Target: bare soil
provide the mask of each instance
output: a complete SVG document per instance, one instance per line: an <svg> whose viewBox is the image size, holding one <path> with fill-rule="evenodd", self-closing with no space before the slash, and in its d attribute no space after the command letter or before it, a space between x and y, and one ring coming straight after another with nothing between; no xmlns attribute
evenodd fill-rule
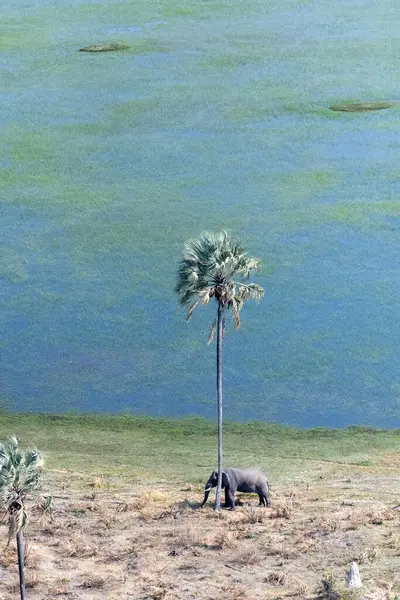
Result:
<svg viewBox="0 0 400 600"><path fill-rule="evenodd" d="M43 513L40 499L30 506L30 520L27 532L27 596L30 600L65 599L92 600L97 599L116 600L137 599L170 600L223 598L244 599L306 599L361 598L367 600L393 600L400 592L400 471L397 454L381 456L380 466L368 467L317 463L314 474L300 482L283 481L277 486L272 485L272 508L258 508L256 496L237 496L240 504L234 512L223 510L216 513L210 504L203 509L199 508L202 497L201 487L187 483L178 487L117 485L100 477L89 479L83 474L59 471L50 473L47 482L54 495L54 509L49 513ZM13 600L19 597L15 545L4 550L7 529L4 521L0 526L0 600ZM352 560L357 560L364 585L361 591L350 594L344 591L345 572Z"/></svg>

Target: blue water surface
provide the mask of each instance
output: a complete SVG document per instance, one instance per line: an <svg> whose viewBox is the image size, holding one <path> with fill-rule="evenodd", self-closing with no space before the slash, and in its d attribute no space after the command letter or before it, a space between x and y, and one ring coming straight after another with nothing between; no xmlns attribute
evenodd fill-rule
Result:
<svg viewBox="0 0 400 600"><path fill-rule="evenodd" d="M392 428L399 426L400 392L400 297L399 108L363 113L331 112L333 103L399 100L398 58L400 47L395 6L391 0L334 2L311 0L168 0L162 3L145 1L19 0L2 8L0 92L0 201L1 397L14 410L63 412L73 410L177 416L191 414L215 417L215 347L205 344L215 307L201 308L188 325L174 295L175 275L184 240L205 230L228 228L240 234L251 253L261 258L265 267L257 280L266 290L262 303L244 306L240 331L229 327L224 341L224 415L233 420L259 419L304 426L342 426L359 423ZM77 52L82 46L116 40L132 47L125 52L94 54Z"/></svg>

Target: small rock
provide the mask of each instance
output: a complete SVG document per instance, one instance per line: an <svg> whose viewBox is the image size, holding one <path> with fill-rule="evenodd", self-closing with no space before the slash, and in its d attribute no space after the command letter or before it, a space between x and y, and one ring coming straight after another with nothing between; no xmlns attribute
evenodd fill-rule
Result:
<svg viewBox="0 0 400 600"><path fill-rule="evenodd" d="M358 566L356 562L352 562L349 569L346 573L346 586L351 589L359 588L362 587L362 584L359 571Z"/></svg>
<svg viewBox="0 0 400 600"><path fill-rule="evenodd" d="M119 43L106 43L100 44L92 45L85 47L79 49L80 52L103 52L118 51L130 49L128 45Z"/></svg>

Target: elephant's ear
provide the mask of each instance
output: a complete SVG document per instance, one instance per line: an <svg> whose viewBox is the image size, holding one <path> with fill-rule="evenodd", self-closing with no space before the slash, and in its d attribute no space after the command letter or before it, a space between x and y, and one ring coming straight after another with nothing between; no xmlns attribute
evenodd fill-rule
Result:
<svg viewBox="0 0 400 600"><path fill-rule="evenodd" d="M222 475L222 487L230 487L230 480L229 475L225 472L223 470Z"/></svg>

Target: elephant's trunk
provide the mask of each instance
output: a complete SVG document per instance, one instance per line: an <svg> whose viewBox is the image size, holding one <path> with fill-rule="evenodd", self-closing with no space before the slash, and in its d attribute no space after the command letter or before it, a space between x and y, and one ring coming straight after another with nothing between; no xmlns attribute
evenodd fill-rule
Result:
<svg viewBox="0 0 400 600"><path fill-rule="evenodd" d="M211 488L207 489L206 488L203 501L201 505L202 508L205 504L207 502L210 491Z"/></svg>

